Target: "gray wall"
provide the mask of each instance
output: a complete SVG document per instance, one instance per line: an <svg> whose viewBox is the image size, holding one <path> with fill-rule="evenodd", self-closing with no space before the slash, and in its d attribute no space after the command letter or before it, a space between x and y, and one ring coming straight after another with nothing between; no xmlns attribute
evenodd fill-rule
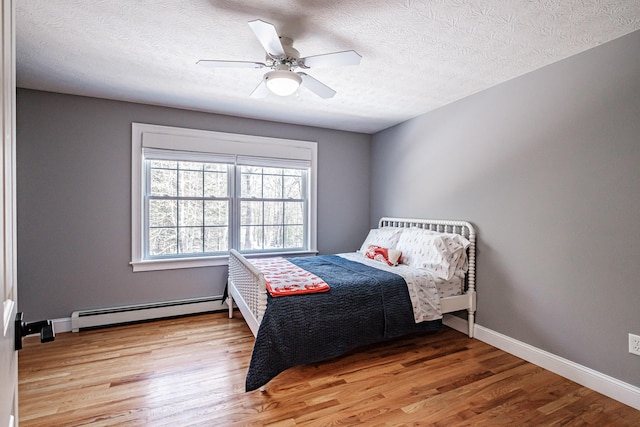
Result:
<svg viewBox="0 0 640 427"><path fill-rule="evenodd" d="M640 31L469 97L376 134L372 140L371 225L382 215L468 219L477 226L479 237L478 262L478 324L640 387L640 357L628 353L628 333L640 334L640 57Z"/></svg>
<svg viewBox="0 0 640 427"><path fill-rule="evenodd" d="M131 252L131 122L138 122L273 137L318 141L318 248L323 254L355 250L368 231L370 143L370 135L283 124L137 104L19 89L17 96L18 277L19 304L27 319L69 317L74 310L163 301L184 298L222 295L227 267L216 267L133 273L129 265Z"/></svg>

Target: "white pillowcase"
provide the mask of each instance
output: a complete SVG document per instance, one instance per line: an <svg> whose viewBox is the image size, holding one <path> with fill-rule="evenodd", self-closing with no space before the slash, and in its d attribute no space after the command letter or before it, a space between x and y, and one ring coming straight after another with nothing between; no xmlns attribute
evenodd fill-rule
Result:
<svg viewBox="0 0 640 427"><path fill-rule="evenodd" d="M383 227L376 229L371 229L368 234L359 251L360 253L365 254L369 245L373 245L391 249L395 249L399 239L404 229L399 227Z"/></svg>
<svg viewBox="0 0 640 427"><path fill-rule="evenodd" d="M466 273L467 265L466 249L470 242L460 235L452 233L443 233L417 228L406 228L400 236L395 249L402 251L402 263L413 267L430 269L439 277L446 280L451 280L455 274L461 277Z"/></svg>

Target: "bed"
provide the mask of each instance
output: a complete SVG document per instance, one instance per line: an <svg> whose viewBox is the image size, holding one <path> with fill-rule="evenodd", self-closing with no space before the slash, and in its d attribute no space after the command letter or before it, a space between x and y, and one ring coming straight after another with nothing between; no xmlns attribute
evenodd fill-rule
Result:
<svg viewBox="0 0 640 427"><path fill-rule="evenodd" d="M439 330L443 313L466 310L468 318L468 335L473 338L476 303L475 260L476 235L472 225L467 221L384 218L380 220L377 229L372 229L358 252L285 259L295 268L320 280L327 288L316 292L280 297L274 294L267 260L248 259L235 250L230 250L228 292L229 318L233 316L234 302L256 338L246 382L246 391L261 388L279 373L293 366L312 363L340 355L360 346L401 336L409 333Z"/></svg>

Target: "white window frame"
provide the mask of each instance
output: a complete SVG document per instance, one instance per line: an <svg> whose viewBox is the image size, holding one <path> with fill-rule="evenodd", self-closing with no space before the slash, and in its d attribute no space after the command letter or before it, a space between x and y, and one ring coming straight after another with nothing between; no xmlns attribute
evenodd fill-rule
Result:
<svg viewBox="0 0 640 427"><path fill-rule="evenodd" d="M309 188L308 211L308 251L287 252L287 254L308 254L317 253L317 143L312 141L294 140L237 134L137 123L132 123L132 255L131 263L134 272L224 265L228 265L228 255L159 259L144 259L144 197L143 190L145 183L143 149L152 149L176 150L186 152L285 159L309 162L311 166L308 174Z"/></svg>

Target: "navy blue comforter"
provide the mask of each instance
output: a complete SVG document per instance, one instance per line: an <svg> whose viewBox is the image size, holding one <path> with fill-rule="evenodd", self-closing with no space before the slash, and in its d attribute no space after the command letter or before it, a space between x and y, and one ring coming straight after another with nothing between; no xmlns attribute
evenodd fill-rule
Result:
<svg viewBox="0 0 640 427"><path fill-rule="evenodd" d="M316 362L340 355L354 348L392 338L412 332L437 330L441 325L441 320L415 324L412 306L405 281L401 276L333 255L287 259L292 263L322 278L331 288L328 292L287 296L274 298L267 294L268 304L257 335L246 380L246 391L252 391L264 385L278 374L291 367Z"/></svg>

